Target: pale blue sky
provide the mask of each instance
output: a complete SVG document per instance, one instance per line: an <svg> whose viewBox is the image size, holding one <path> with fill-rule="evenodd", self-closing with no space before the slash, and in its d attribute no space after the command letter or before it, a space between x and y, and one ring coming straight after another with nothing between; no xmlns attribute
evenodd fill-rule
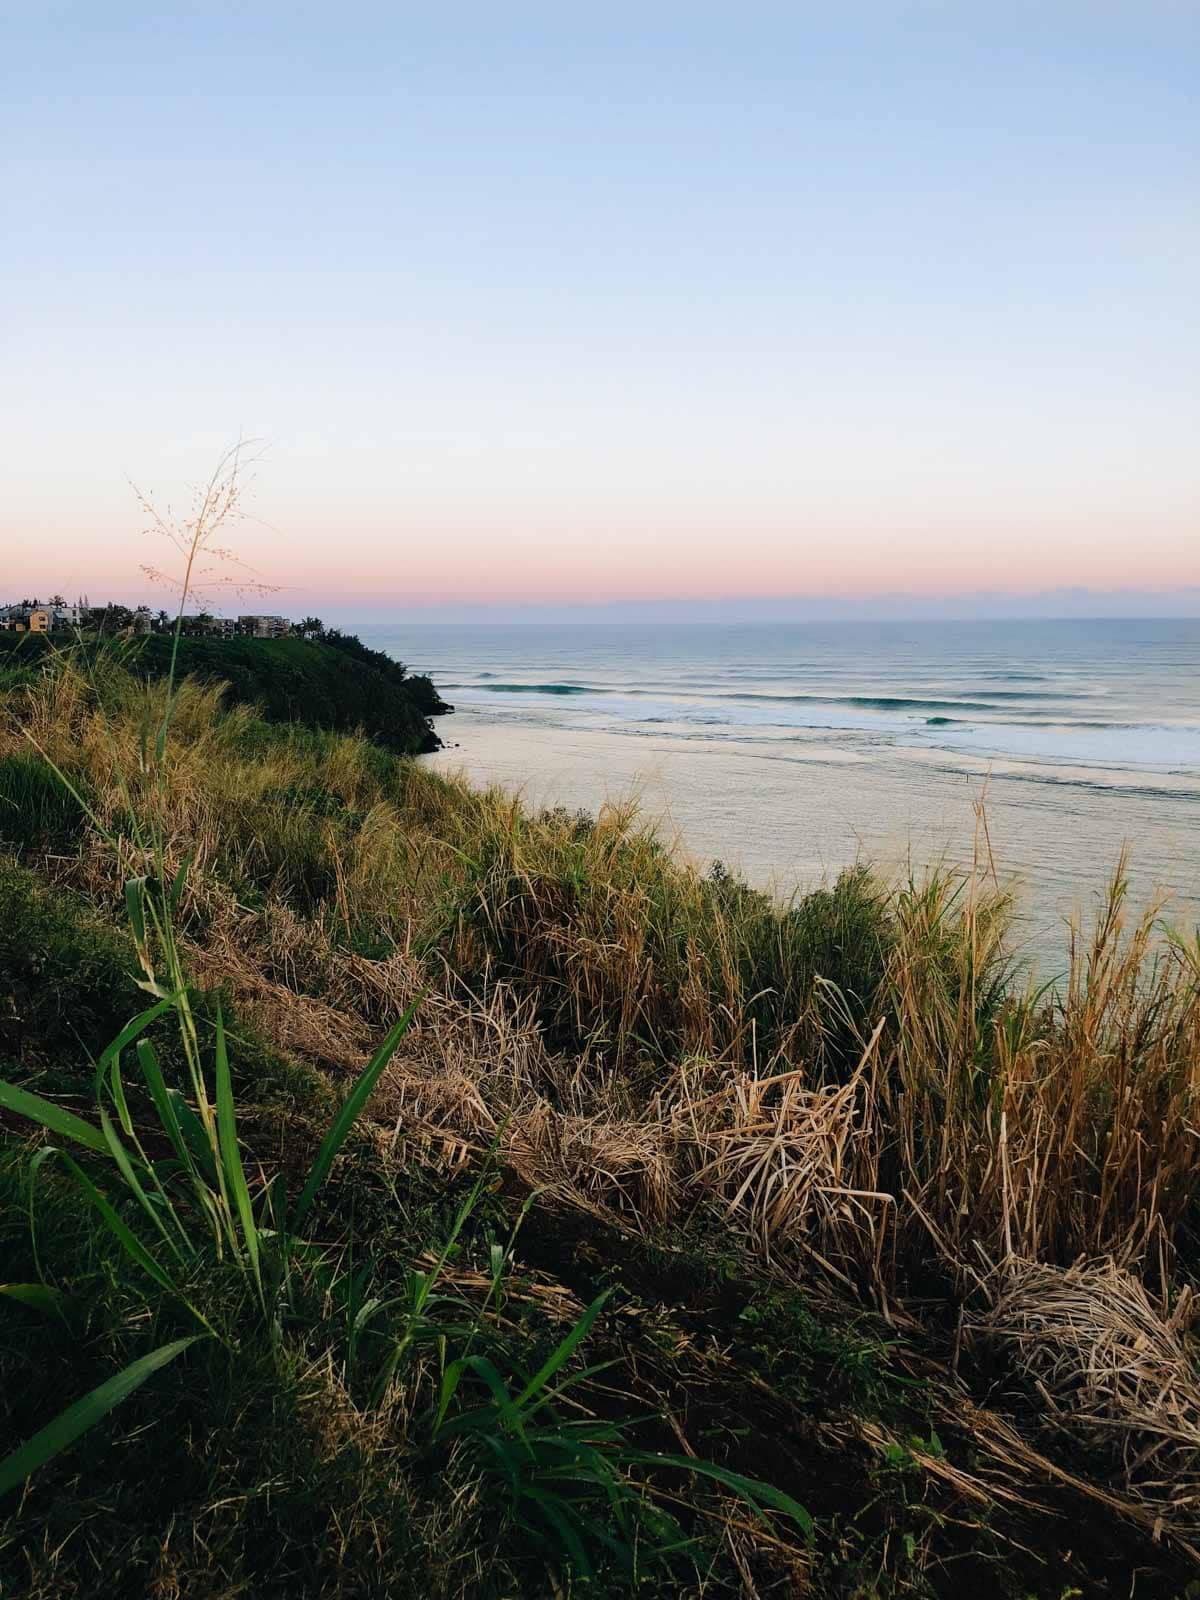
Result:
<svg viewBox="0 0 1200 1600"><path fill-rule="evenodd" d="M1 516L9 586L132 588L145 550L124 474L170 497L240 428L270 441L256 505L271 526L238 535L243 552L296 597L325 596L328 609L387 616L400 606L799 596L948 595L1071 587L1176 593L1200 584L1200 117L1200 7L1190 4L948 4L540 6L146 6L91 3L0 8L0 130L6 267L0 410L10 468Z"/></svg>

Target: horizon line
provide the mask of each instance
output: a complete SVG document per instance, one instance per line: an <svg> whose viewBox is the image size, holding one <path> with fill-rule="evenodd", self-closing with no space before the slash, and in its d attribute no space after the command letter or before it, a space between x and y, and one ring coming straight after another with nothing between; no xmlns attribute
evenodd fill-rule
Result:
<svg viewBox="0 0 1200 1600"><path fill-rule="evenodd" d="M729 626L753 624L830 626L962 622L1027 622L1050 623L1148 621L1161 622L1200 621L1200 613L1059 613L1020 614L1015 613L963 614L915 614L910 616L796 617L731 618ZM618 618L571 618L572 625L593 626L627 623L661 626L689 626L721 624L720 618L647 617ZM444 626L457 620L466 625L510 626L514 621L490 620L484 617L456 619L452 618L423 619L407 613L393 618L360 617L355 620L358 626L390 626L393 621L409 625ZM555 618L521 617L520 624L553 626L559 624Z"/></svg>

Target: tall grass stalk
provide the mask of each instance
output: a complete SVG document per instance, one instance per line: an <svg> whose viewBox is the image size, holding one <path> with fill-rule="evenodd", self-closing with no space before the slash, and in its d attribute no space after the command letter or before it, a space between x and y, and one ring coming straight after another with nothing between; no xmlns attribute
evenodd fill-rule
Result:
<svg viewBox="0 0 1200 1600"><path fill-rule="evenodd" d="M94 1076L96 1125L16 1085L0 1082L0 1104L111 1163L108 1174L138 1206L170 1260L166 1263L146 1245L71 1152L44 1146L33 1163L30 1182L45 1159L57 1155L121 1248L146 1277L186 1306L211 1337L216 1328L183 1286L183 1274L200 1250L196 1226L207 1232L219 1260L228 1251L250 1282L263 1315L278 1329L277 1306L268 1302L267 1253L272 1257L271 1283L276 1296L285 1286L294 1243L292 1230L303 1221L366 1100L410 1025L415 1001L386 1034L324 1138L292 1218L288 1216L286 1198L265 1192L269 1228L251 1196L242 1160L223 1013L217 1003L213 1045L214 1090L210 1093L197 1020L178 940L176 918L190 859L186 855L173 872L168 870L168 737L177 703L175 675L178 643L199 560L216 551L213 538L238 511L242 497L243 447L241 441L220 458L181 541L156 511L155 520L180 548L185 561L162 715L148 768L152 781L145 813L123 786L134 844L154 862L156 876L134 875L124 885L125 909L144 988L155 1001L124 1027L97 1060ZM0 1487L15 1483L74 1440L157 1368L195 1342L185 1339L141 1359L68 1411L0 1465ZM150 1157L131 1117L121 1070L122 1052L134 1045L144 1085L173 1156L167 1161ZM173 1019L186 1065L190 1098L168 1087L147 1029L167 1015ZM44 750L40 752L89 816L119 862L125 842L101 822L70 778ZM185 1175L192 1205L183 1211L174 1178Z"/></svg>

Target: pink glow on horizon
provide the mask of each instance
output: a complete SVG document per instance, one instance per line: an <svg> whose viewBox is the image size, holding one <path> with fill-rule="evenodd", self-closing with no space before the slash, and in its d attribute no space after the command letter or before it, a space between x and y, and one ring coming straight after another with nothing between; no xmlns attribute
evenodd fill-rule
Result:
<svg viewBox="0 0 1200 1600"><path fill-rule="evenodd" d="M1016 604L1051 589L1187 591L1200 586L1200 546L1191 507L1178 496L1142 488L1133 504L1105 498L1100 480L1073 495L1064 483L1034 483L990 501L981 490L922 501L915 488L885 494L876 482L855 494L862 473L837 495L829 486L741 495L729 484L705 506L644 474L644 495L576 491L565 473L549 487L505 481L461 483L439 463L437 493L389 480L387 452L369 452L352 494L342 489L354 462L278 448L258 470L249 503L250 518L221 536L261 579L277 587L280 610L423 610L451 606L641 605L671 601L781 601L789 597L849 604L883 594L942 602L983 592L1010 595ZM53 493L12 495L0 515L2 600L30 592L126 596L171 609L172 595L147 583L143 566L175 569L166 541L140 532L144 522L126 482L101 458ZM158 505L181 504L217 454L208 440L158 455L157 473L138 474Z"/></svg>
<svg viewBox="0 0 1200 1600"><path fill-rule="evenodd" d="M344 533L333 552L321 533L305 539L239 535L234 546L263 580L278 589L281 606L288 595L327 596L327 604L421 607L468 605L636 604L664 600L752 600L790 596L852 601L883 593L940 600L985 590L1021 598L1061 587L1140 591L1200 587L1200 556L1190 532L1159 529L1137 538L1067 540L1060 530L1029 530L1000 542L986 535L916 540L901 529L891 538L842 532L804 541L813 549L787 548L784 540L744 530L735 535L670 533L647 537L624 528L572 544L559 537L523 541L525 548L505 549L502 537L463 534L389 539ZM171 609L172 593L147 581L142 569L147 564L173 570L162 551L129 534L95 541L46 531L10 544L2 575L9 591L131 595Z"/></svg>

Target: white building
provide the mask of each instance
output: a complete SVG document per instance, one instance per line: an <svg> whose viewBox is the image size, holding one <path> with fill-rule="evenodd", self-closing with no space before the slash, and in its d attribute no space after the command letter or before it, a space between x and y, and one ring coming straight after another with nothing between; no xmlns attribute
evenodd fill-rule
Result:
<svg viewBox="0 0 1200 1600"><path fill-rule="evenodd" d="M273 638L286 636L290 632L291 626L289 619L281 616L263 615L241 615L237 620L238 631L244 634L260 638Z"/></svg>

